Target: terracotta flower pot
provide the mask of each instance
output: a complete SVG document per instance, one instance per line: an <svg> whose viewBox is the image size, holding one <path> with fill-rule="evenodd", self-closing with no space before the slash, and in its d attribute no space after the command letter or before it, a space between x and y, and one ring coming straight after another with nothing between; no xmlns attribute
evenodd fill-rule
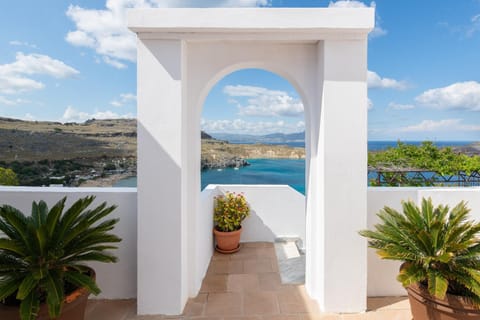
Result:
<svg viewBox="0 0 480 320"><path fill-rule="evenodd" d="M55 320L84 320L87 303L90 292L84 288L78 288L65 297L61 315ZM0 304L0 320L20 320L19 310L19 306L9 306ZM50 320L47 303L41 304L37 320ZM89 273L94 280L95 278L95 273L92 268Z"/></svg>
<svg viewBox="0 0 480 320"><path fill-rule="evenodd" d="M215 236L217 244L216 246L216 250L222 253L233 253L238 251L240 247L239 242L240 244L240 239L242 228L238 230L230 232L226 232L218 231L215 227L213 231Z"/></svg>
<svg viewBox="0 0 480 320"><path fill-rule="evenodd" d="M412 315L414 320L469 320L480 319L480 309L471 304L462 297L448 294L444 299L438 299L430 295L427 289L420 285L416 284L406 288L408 294Z"/></svg>

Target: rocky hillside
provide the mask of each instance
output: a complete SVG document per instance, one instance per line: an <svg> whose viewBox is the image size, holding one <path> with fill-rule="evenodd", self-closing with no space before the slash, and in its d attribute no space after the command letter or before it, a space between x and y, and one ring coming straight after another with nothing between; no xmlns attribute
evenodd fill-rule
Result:
<svg viewBox="0 0 480 320"><path fill-rule="evenodd" d="M232 144L223 141L209 140L202 140L202 161L201 165L202 169L208 169L230 167L240 167L248 164L248 159L263 158L290 159L301 159L305 158L305 148L291 147L279 145L253 144Z"/></svg>
<svg viewBox="0 0 480 320"><path fill-rule="evenodd" d="M0 161L29 161L44 160L89 159L125 157L136 157L136 120L132 119L100 120L90 120L80 124L74 123L64 124L57 122L24 121L14 119L0 118Z"/></svg>

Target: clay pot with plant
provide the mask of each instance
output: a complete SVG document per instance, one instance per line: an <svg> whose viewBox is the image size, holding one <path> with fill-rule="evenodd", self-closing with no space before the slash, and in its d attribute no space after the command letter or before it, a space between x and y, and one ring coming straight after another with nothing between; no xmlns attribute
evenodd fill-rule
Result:
<svg viewBox="0 0 480 320"><path fill-rule="evenodd" d="M114 244L120 242L120 238L110 232L119 220L117 219L104 220L117 206L108 206L105 202L92 209L87 209L96 197L89 196L78 200L70 207L64 211L66 198L61 199L49 210L45 201L33 202L31 215L27 216L16 208L6 205L0 206L0 319L5 320L64 319L73 320L83 320L89 293L97 294L101 292L96 283L95 272L85 264L92 261L103 262L116 262L117 258L108 251L117 248Z"/></svg>
<svg viewBox="0 0 480 320"><path fill-rule="evenodd" d="M222 253L232 253L237 252L240 248L240 238L242 230L241 224L244 219L249 216L250 209L245 197L242 193L226 192L226 194L217 196L214 199L214 222L215 226L213 231L216 239L216 250Z"/></svg>
<svg viewBox="0 0 480 320"><path fill-rule="evenodd" d="M387 206L377 214L381 222L375 225L373 230L364 230L359 233L369 239L368 243L370 247L376 249L379 256L383 259L403 261L397 279L406 289L409 297L413 319L418 320L467 320L480 319L480 224L469 219L469 210L463 201L450 210L448 206L440 205L434 207L431 199L422 199L421 207L416 206L412 201L402 202L403 214Z"/></svg>

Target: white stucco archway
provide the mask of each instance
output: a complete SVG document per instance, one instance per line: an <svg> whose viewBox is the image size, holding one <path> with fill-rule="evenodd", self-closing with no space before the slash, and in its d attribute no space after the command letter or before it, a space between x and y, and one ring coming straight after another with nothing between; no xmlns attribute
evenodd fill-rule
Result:
<svg viewBox="0 0 480 320"><path fill-rule="evenodd" d="M226 74L241 69L254 67L274 72L286 78L299 93L305 106L307 165L306 187L307 229L306 287L309 294L318 301L322 310L332 312L358 312L366 309L366 245L358 236L357 231L366 227L367 78L367 36L374 24L374 10L370 8L356 9L139 9L129 12L129 28L138 34L138 262L138 314L181 314L187 298L198 293L198 236L197 231L200 185L200 117L204 99L213 85Z"/></svg>

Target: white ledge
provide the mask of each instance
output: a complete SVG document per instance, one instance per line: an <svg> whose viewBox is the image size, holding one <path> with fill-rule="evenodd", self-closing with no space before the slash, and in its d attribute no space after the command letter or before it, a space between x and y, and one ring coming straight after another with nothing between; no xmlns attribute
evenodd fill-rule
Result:
<svg viewBox="0 0 480 320"><path fill-rule="evenodd" d="M152 9L133 9L128 11L128 26L130 30L140 34L147 33L168 34L170 38L177 38L182 39L201 34L207 34L214 35L215 39L230 39L242 34L276 34L279 41L283 33L289 40L293 34L302 35L300 39L320 40L325 36L336 34L366 35L374 28L375 14L374 8L259 8L194 8L182 8Z"/></svg>

